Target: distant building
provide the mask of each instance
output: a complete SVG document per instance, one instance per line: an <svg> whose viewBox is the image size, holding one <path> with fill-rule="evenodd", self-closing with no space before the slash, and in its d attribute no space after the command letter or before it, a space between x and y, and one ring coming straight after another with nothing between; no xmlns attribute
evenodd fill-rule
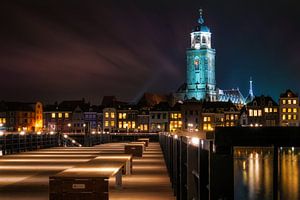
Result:
<svg viewBox="0 0 300 200"><path fill-rule="evenodd" d="M239 113L240 113L236 105L235 105L231 102L204 102L203 104L201 118L201 129L199 130L207 131L211 131L215 130L216 127L226 127L239 126Z"/></svg>
<svg viewBox="0 0 300 200"><path fill-rule="evenodd" d="M2 101L1 103L0 101L0 117L2 126L3 128L4 126L7 131L27 131L29 132L34 131L38 131L42 130L43 126L43 106L41 102L32 103L18 102L6 102Z"/></svg>
<svg viewBox="0 0 300 200"><path fill-rule="evenodd" d="M204 24L204 20L202 14L202 10L200 10L200 17L198 20L199 25L194 28L190 35L191 39L191 46L186 52L187 61L186 76L186 82L181 85L174 94L175 102L188 100L193 98L200 101L209 101L214 102L218 101L225 102L231 101L231 102L240 106L244 105L245 100L239 89L226 90L216 89L215 66L215 49L212 48L211 33L209 28Z"/></svg>
<svg viewBox="0 0 300 200"><path fill-rule="evenodd" d="M299 112L299 96L291 90L289 89L280 95L279 105L280 109L280 126L298 126L300 125Z"/></svg>
<svg viewBox="0 0 300 200"><path fill-rule="evenodd" d="M181 104L178 103L176 104L172 107L171 108L169 112L169 130L167 131L171 132L174 132L178 130L182 130L182 118L181 107L180 109Z"/></svg>
<svg viewBox="0 0 300 200"><path fill-rule="evenodd" d="M147 110L140 110L137 115L137 124L138 132L149 132L149 128L150 120L149 111Z"/></svg>
<svg viewBox="0 0 300 200"><path fill-rule="evenodd" d="M44 128L49 131L60 132L65 132L82 133L86 131L91 127L86 125L88 125L85 120L85 111L89 111L90 105L88 102L87 104L83 98L83 100L65 101L64 101L59 104L57 103L53 105L49 105L45 106L44 117Z"/></svg>
<svg viewBox="0 0 300 200"><path fill-rule="evenodd" d="M200 125L202 110L202 106L203 102L199 101L194 98L193 99L184 101L182 105L181 106L181 110L183 118L183 129L192 131L192 129L201 129Z"/></svg>
<svg viewBox="0 0 300 200"><path fill-rule="evenodd" d="M152 108L149 112L149 116L150 132L160 132L169 131L169 112L171 109L170 105L166 102L161 102Z"/></svg>
<svg viewBox="0 0 300 200"><path fill-rule="evenodd" d="M247 103L247 104L241 113L241 125L244 126L278 126L279 124L279 107L277 103L269 96L265 96L261 95L263 96L258 96L254 98L251 102Z"/></svg>
<svg viewBox="0 0 300 200"><path fill-rule="evenodd" d="M106 132L114 132L116 130L117 126L117 112L116 108L112 107L108 107L103 109L103 130Z"/></svg>
<svg viewBox="0 0 300 200"><path fill-rule="evenodd" d="M129 106L119 106L117 109L117 124L116 131L119 132L134 132L138 130L137 122L137 118L139 111L135 107L131 106L127 105Z"/></svg>

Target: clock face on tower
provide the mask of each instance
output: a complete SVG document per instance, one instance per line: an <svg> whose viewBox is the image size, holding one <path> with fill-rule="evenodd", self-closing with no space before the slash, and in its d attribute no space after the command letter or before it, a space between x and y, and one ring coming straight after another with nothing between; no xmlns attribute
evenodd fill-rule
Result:
<svg viewBox="0 0 300 200"><path fill-rule="evenodd" d="M194 60L194 64L195 70L199 70L199 66L200 62L199 64L199 58L197 58Z"/></svg>

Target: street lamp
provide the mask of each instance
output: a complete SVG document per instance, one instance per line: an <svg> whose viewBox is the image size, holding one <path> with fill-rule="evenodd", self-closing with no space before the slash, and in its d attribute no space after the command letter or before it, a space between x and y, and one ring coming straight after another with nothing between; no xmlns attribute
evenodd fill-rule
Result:
<svg viewBox="0 0 300 200"><path fill-rule="evenodd" d="M70 132L71 129L71 123L68 123L67 125L69 130L69 134L71 131Z"/></svg>

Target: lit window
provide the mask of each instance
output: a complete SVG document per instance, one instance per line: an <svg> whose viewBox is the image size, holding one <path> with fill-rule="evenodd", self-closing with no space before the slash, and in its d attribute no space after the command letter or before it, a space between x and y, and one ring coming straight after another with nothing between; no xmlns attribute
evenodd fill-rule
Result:
<svg viewBox="0 0 300 200"><path fill-rule="evenodd" d="M113 121L110 122L111 127L115 126L115 122Z"/></svg>
<svg viewBox="0 0 300 200"><path fill-rule="evenodd" d="M105 127L108 127L109 125L109 121L105 121Z"/></svg>
<svg viewBox="0 0 300 200"><path fill-rule="evenodd" d="M277 112L277 108L274 108L273 111L276 112Z"/></svg>
<svg viewBox="0 0 300 200"><path fill-rule="evenodd" d="M286 104L286 100L284 98L282 101L282 104Z"/></svg>
<svg viewBox="0 0 300 200"><path fill-rule="evenodd" d="M227 115L225 116L226 120L229 120L230 116L231 115Z"/></svg>
<svg viewBox="0 0 300 200"><path fill-rule="evenodd" d="M288 115L288 120L291 120L292 119L292 115Z"/></svg>
<svg viewBox="0 0 300 200"><path fill-rule="evenodd" d="M207 130L207 124L203 124L203 130Z"/></svg>
<svg viewBox="0 0 300 200"><path fill-rule="evenodd" d="M109 113L107 112L105 112L105 118L109 118Z"/></svg>
<svg viewBox="0 0 300 200"><path fill-rule="evenodd" d="M122 128L122 124L121 120L118 124L118 127L121 128Z"/></svg>
<svg viewBox="0 0 300 200"><path fill-rule="evenodd" d="M292 109L290 108L288 108L288 113L292 112Z"/></svg>
<svg viewBox="0 0 300 200"><path fill-rule="evenodd" d="M148 125L146 124L144 124L144 131L147 131L148 129Z"/></svg>
<svg viewBox="0 0 300 200"><path fill-rule="evenodd" d="M235 115L235 120L238 120L238 115Z"/></svg>
<svg viewBox="0 0 300 200"><path fill-rule="evenodd" d="M293 115L293 120L297 120L297 115Z"/></svg>
<svg viewBox="0 0 300 200"><path fill-rule="evenodd" d="M232 122L231 121L230 126L234 126L234 122Z"/></svg>
<svg viewBox="0 0 300 200"><path fill-rule="evenodd" d="M211 124L208 124L207 127L208 130L212 130L212 128Z"/></svg>
<svg viewBox="0 0 300 200"><path fill-rule="evenodd" d="M62 113L58 113L58 118L62 118Z"/></svg>
<svg viewBox="0 0 300 200"><path fill-rule="evenodd" d="M211 121L211 117L207 117L207 121L210 122Z"/></svg>
<svg viewBox="0 0 300 200"><path fill-rule="evenodd" d="M122 113L118 113L118 118L120 119L124 118L122 116Z"/></svg>
<svg viewBox="0 0 300 200"><path fill-rule="evenodd" d="M228 127L230 125L229 122L226 122L226 125L224 126Z"/></svg>
<svg viewBox="0 0 300 200"><path fill-rule="evenodd" d="M111 116L110 114L111 118L115 118L115 113L113 112L111 112Z"/></svg>
<svg viewBox="0 0 300 200"><path fill-rule="evenodd" d="M254 110L253 115L256 116L257 116L257 110Z"/></svg>
<svg viewBox="0 0 300 200"><path fill-rule="evenodd" d="M5 124L6 123L6 119L4 117L3 119L3 123Z"/></svg>
<svg viewBox="0 0 300 200"><path fill-rule="evenodd" d="M292 102L290 98L288 101L288 104L292 104Z"/></svg>
<svg viewBox="0 0 300 200"><path fill-rule="evenodd" d="M264 112L267 113L269 112L269 109L268 108L264 108Z"/></svg>
<svg viewBox="0 0 300 200"><path fill-rule="evenodd" d="M234 120L234 115L232 114L231 113L230 120Z"/></svg>
<svg viewBox="0 0 300 200"><path fill-rule="evenodd" d="M297 108L293 108L293 112L296 113L297 113Z"/></svg>
<svg viewBox="0 0 300 200"><path fill-rule="evenodd" d="M178 113L178 118L181 119L182 115L181 117L181 113Z"/></svg>
<svg viewBox="0 0 300 200"><path fill-rule="evenodd" d="M268 109L270 110L268 111L273 112L273 109L271 108Z"/></svg>
<svg viewBox="0 0 300 200"><path fill-rule="evenodd" d="M251 108L249 111L249 116L253 116L253 110ZM226 118L227 118L227 117L226 116Z"/></svg>
<svg viewBox="0 0 300 200"><path fill-rule="evenodd" d="M221 122L224 122L224 118L222 116L221 118Z"/></svg>
<svg viewBox="0 0 300 200"><path fill-rule="evenodd" d="M286 115L282 115L282 120L286 120Z"/></svg>
<svg viewBox="0 0 300 200"><path fill-rule="evenodd" d="M207 117L204 117L203 121L206 122L207 122Z"/></svg>
<svg viewBox="0 0 300 200"><path fill-rule="evenodd" d="M293 100L293 104L297 104L297 100Z"/></svg>
<svg viewBox="0 0 300 200"><path fill-rule="evenodd" d="M178 121L178 127L181 128L182 126L182 121Z"/></svg>
<svg viewBox="0 0 300 200"><path fill-rule="evenodd" d="M177 113L174 114L174 119L177 119L178 117Z"/></svg>
<svg viewBox="0 0 300 200"><path fill-rule="evenodd" d="M286 108L283 108L282 111L284 114L286 112Z"/></svg>
<svg viewBox="0 0 300 200"><path fill-rule="evenodd" d="M69 118L69 113L65 113L65 118Z"/></svg>
<svg viewBox="0 0 300 200"><path fill-rule="evenodd" d="M123 115L123 119L126 119L126 115L128 114L124 113L121 115Z"/></svg>
<svg viewBox="0 0 300 200"><path fill-rule="evenodd" d="M258 116L262 116L262 110L258 110Z"/></svg>
<svg viewBox="0 0 300 200"><path fill-rule="evenodd" d="M55 112L54 114L53 112L51 115L52 118L55 118L56 116Z"/></svg>
<svg viewBox="0 0 300 200"><path fill-rule="evenodd" d="M132 121L132 126L133 130L135 127L135 123L136 122Z"/></svg>

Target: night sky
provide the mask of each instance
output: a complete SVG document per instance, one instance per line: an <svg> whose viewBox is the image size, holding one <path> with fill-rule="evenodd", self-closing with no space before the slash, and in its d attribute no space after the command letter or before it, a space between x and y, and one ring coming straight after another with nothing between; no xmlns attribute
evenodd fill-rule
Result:
<svg viewBox="0 0 300 200"><path fill-rule="evenodd" d="M205 22L212 32L212 44L216 51L216 73L217 87L223 89L240 88L245 97L248 92L249 76L253 77L255 95L263 94L272 96L277 100L280 93L289 88L300 91L300 6L297 0L268 1L264 0L205 0L184 0L180 1L172 0L80 0L2 0L0 16L0 77L1 81L0 88L1 93L0 100L11 100L28 101L41 100L48 103L56 101L85 98L99 104L103 95L116 95L120 100L135 101L145 92L169 93L176 90L185 80L186 63L185 56L185 51L190 45L190 33L193 27L197 25L198 9L203 7Z"/></svg>

